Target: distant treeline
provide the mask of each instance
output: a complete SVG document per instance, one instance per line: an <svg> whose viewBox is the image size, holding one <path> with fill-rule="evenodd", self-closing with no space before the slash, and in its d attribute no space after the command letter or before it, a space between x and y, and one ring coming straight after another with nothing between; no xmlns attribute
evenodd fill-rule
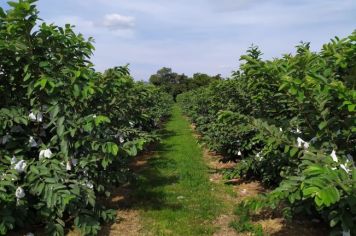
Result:
<svg viewBox="0 0 356 236"><path fill-rule="evenodd" d="M200 73L196 73L191 77L189 77L184 74L180 74L173 72L171 68L164 67L158 70L156 74L151 75L149 81L156 86L160 87L166 92L172 95L175 101L178 94L188 91L193 90L200 87L208 85L214 81L222 80L223 79L220 74L214 76L210 76L206 74Z"/></svg>

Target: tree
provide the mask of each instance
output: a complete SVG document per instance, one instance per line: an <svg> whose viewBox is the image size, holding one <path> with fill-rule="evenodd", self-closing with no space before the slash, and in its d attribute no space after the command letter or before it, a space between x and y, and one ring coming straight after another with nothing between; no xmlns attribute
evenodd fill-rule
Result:
<svg viewBox="0 0 356 236"><path fill-rule="evenodd" d="M149 81L154 85L161 88L164 91L172 95L175 101L177 95L187 91L196 89L202 86L210 85L209 84L214 81L221 80L223 78L219 75L214 76L210 76L206 74L200 73L195 73L192 78L190 78L184 74L180 74L173 72L171 68L164 67L158 70L156 74L151 75Z"/></svg>

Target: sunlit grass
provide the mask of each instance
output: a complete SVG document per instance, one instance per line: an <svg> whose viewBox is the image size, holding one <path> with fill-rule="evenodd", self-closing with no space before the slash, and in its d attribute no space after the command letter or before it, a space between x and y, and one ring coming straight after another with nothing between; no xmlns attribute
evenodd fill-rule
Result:
<svg viewBox="0 0 356 236"><path fill-rule="evenodd" d="M224 204L216 198L213 190L214 184L209 181L207 166L204 162L201 150L196 140L193 136L187 120L183 118L178 107L174 107L171 119L167 124L161 145L158 149L157 155L149 159L148 166L139 173L139 178L135 184L134 197L139 199L138 207L142 212L145 234L160 235L211 235L216 229L212 222L224 209Z"/></svg>

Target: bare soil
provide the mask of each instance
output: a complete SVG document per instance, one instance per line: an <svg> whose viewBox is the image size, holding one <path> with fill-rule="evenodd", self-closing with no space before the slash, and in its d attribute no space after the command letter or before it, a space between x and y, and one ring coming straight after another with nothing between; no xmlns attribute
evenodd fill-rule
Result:
<svg viewBox="0 0 356 236"><path fill-rule="evenodd" d="M238 234L236 231L229 227L229 223L237 217L233 212L234 206L246 198L253 197L259 194L268 192L270 190L263 186L259 181L246 181L242 179L234 179L228 180L224 179L221 170L231 169L238 164L232 162L224 163L220 162L223 157L203 147L203 151L204 157L210 169L210 181L219 184L228 184L236 195L236 197L231 196L229 193L221 191L218 197L232 206L229 212L219 216L214 222L219 229L213 236L221 236L250 235L248 234ZM265 212L262 214L257 216L253 219L255 224L260 224L267 235L284 236L323 236L329 235L327 227L316 220L304 219L298 219L290 222L285 219L279 214L269 212Z"/></svg>
<svg viewBox="0 0 356 236"><path fill-rule="evenodd" d="M242 179L237 179L225 180L220 171L231 169L235 167L238 163L230 162L224 163L220 161L224 157L214 152L210 151L202 144L203 155L210 169L210 181L219 184L227 184L232 186L232 190L236 195L236 197L231 196L228 192L224 191L219 192L217 197L231 206L229 211L224 214L219 216L214 222L219 229L214 235L215 236L251 235L247 233L239 234L229 226L229 223L237 217L233 212L234 206L243 200L269 191L259 181L246 181ZM263 230L267 235L284 236L323 236L329 235L329 231L326 226L320 223L316 220L304 219L288 221L281 216L281 214L277 214L270 212L265 212L254 217L254 223L262 225ZM201 139L201 135L196 130L195 123L190 126L194 133L194 135L198 140Z"/></svg>

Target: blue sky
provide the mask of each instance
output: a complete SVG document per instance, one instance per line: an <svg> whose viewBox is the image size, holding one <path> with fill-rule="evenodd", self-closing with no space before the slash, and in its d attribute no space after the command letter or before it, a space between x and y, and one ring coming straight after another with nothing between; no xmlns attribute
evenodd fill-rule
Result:
<svg viewBox="0 0 356 236"><path fill-rule="evenodd" d="M61 25L67 23L76 24L76 31L83 33L87 37L94 37L96 50L92 59L97 69L101 71L109 67L130 63L131 72L136 80L146 80L162 66L171 67L174 71L190 75L196 72L229 76L232 70L238 68L239 58L252 43L259 46L267 59L295 51L295 45L302 41L311 42L312 50L319 50L322 44L335 36L345 37L356 29L356 1L351 0L199 0L39 0L37 4L42 19ZM6 6L5 0L0 0L0 7Z"/></svg>

